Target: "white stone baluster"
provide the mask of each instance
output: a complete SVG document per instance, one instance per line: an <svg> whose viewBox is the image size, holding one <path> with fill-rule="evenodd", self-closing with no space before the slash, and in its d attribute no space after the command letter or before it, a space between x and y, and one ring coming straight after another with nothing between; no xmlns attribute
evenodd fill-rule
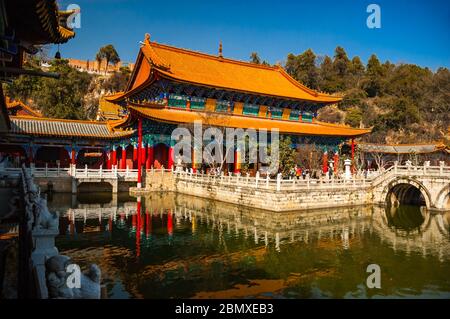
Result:
<svg viewBox="0 0 450 319"><path fill-rule="evenodd" d="M258 181L260 176L260 172L258 171L256 172L255 181L255 188L258 188Z"/></svg>
<svg viewBox="0 0 450 319"><path fill-rule="evenodd" d="M281 180L282 174L280 173L277 174L276 189L278 191L280 191L281 187Z"/></svg>

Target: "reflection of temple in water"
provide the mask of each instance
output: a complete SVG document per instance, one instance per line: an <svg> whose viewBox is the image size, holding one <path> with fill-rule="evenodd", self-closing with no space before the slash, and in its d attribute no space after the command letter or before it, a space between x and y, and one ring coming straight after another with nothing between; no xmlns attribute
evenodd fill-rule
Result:
<svg viewBox="0 0 450 319"><path fill-rule="evenodd" d="M199 225L205 226L209 231L218 232L221 239L221 234L232 235L253 241L257 244L272 245L279 251L283 249L283 244L295 242L311 243L315 242L346 249L366 231L377 235L395 251L414 252L422 254L437 254L442 261L449 249L449 226L450 214L431 214L425 210L419 208L404 212L397 208L367 207L338 208L325 210L279 213L245 208L221 202L211 201L179 194L170 194L158 195L154 194L142 200L123 202L114 196L109 203L99 204L78 203L72 198L71 205L64 206L59 204L58 209L62 215L63 233L71 235L92 232L112 232L113 224L119 229L127 230L129 235L136 239L136 255L140 254L142 244L145 248L157 243L150 241L153 219L157 218L164 224L168 240L177 236L175 230L181 226L184 230L189 223L190 233L195 234ZM98 226L87 225L87 220L98 220ZM392 221L398 214L401 218L396 223Z"/></svg>

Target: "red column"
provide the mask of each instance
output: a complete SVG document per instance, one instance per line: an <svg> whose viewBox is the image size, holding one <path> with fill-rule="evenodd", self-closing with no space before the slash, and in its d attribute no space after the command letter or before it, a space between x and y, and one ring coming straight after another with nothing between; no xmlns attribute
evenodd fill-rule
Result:
<svg viewBox="0 0 450 319"><path fill-rule="evenodd" d="M334 173L337 173L338 169L339 160L339 156L337 152L334 155L334 159L333 157L334 163L333 165L334 169Z"/></svg>
<svg viewBox="0 0 450 319"><path fill-rule="evenodd" d="M111 159L112 164L111 162L112 167L117 165L117 151L115 145L113 145Z"/></svg>
<svg viewBox="0 0 450 319"><path fill-rule="evenodd" d="M133 146L133 162L137 161L138 151L138 147L134 146L136 145L131 145Z"/></svg>
<svg viewBox="0 0 450 319"><path fill-rule="evenodd" d="M236 149L234 155L234 173L239 173L241 168L241 160L240 156L241 156L239 149Z"/></svg>
<svg viewBox="0 0 450 319"><path fill-rule="evenodd" d="M122 150L121 165L121 169L126 169L126 148L123 144L122 146Z"/></svg>
<svg viewBox="0 0 450 319"><path fill-rule="evenodd" d="M324 174L328 172L328 155L326 150L323 155L323 160L322 169Z"/></svg>
<svg viewBox="0 0 450 319"><path fill-rule="evenodd" d="M153 146L149 144L148 143L147 150L147 154L146 169L150 169L153 164Z"/></svg>
<svg viewBox="0 0 450 319"><path fill-rule="evenodd" d="M354 138L352 138L351 143L351 158L352 162L351 169L353 173L355 168L354 161L355 146L355 142Z"/></svg>
<svg viewBox="0 0 450 319"><path fill-rule="evenodd" d="M138 163L138 176L137 187L140 188L141 188L142 184L142 162L141 164L142 156L141 154L142 150L142 119L143 118L139 117L138 122L138 151L137 155Z"/></svg>
<svg viewBox="0 0 450 319"><path fill-rule="evenodd" d="M147 147L144 146L144 143L142 143L141 150L141 165L145 165L143 164L146 163Z"/></svg>
<svg viewBox="0 0 450 319"><path fill-rule="evenodd" d="M168 168L171 169L172 169L172 168L174 164L174 150L172 145L169 146L168 157Z"/></svg>

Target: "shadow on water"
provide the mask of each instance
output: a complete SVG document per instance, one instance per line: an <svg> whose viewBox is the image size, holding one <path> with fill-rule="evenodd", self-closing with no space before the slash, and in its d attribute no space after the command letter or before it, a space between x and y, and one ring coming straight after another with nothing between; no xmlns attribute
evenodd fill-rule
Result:
<svg viewBox="0 0 450 319"><path fill-rule="evenodd" d="M421 227L425 220L425 214L429 214L424 206L412 205L401 205L396 207L392 206L386 208L386 214L388 221L388 225L397 229L408 231L417 230Z"/></svg>
<svg viewBox="0 0 450 319"><path fill-rule="evenodd" d="M83 267L91 263L98 263L110 298L313 298L432 297L450 298L450 250L449 229L450 213L431 215L416 207L402 205L388 210L380 207L358 207L296 212L277 213L240 207L234 205L176 194L153 194L143 199L141 204L125 195L113 197L107 204L101 195L92 193L76 197L56 198L51 207L60 211L60 234L56 243L62 253L68 255ZM382 270L382 289L369 290L365 284L367 276L366 267L372 263L378 263ZM411 269L421 269L414 276L410 276Z"/></svg>

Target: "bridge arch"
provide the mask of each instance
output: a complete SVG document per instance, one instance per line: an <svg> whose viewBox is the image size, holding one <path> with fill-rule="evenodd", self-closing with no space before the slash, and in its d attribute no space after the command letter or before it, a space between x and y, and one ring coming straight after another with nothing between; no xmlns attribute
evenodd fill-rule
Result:
<svg viewBox="0 0 450 319"><path fill-rule="evenodd" d="M435 206L437 209L448 210L450 211L450 183L443 187L443 189L439 191L437 196L436 198L436 202Z"/></svg>
<svg viewBox="0 0 450 319"><path fill-rule="evenodd" d="M388 205L409 204L425 205L429 210L433 205L430 193L424 185L420 182L416 180L409 178L402 178L397 178L389 182L384 188L381 196L381 200Z"/></svg>

